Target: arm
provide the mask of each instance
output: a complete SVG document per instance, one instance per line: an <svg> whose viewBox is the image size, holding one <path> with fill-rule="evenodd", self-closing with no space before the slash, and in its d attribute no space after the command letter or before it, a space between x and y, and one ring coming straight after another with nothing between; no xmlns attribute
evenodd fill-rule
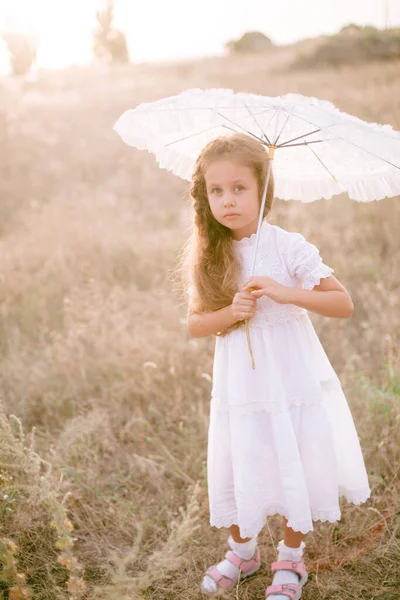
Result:
<svg viewBox="0 0 400 600"><path fill-rule="evenodd" d="M350 295L344 286L332 275L326 278L322 278L319 285L314 286L313 290L309 290L298 288L290 288L289 303L296 305L327 317L346 318L350 317L353 312L354 306Z"/></svg>
<svg viewBox="0 0 400 600"><path fill-rule="evenodd" d="M198 338L204 337L215 334L224 329L236 323L238 319L233 315L232 308L232 304L231 304L218 310L204 313L192 313L189 311L187 319L187 326L189 334L193 337Z"/></svg>
<svg viewBox="0 0 400 600"><path fill-rule="evenodd" d="M285 262L289 275L302 283L302 288L283 285L268 277L258 276L248 278L244 283L244 289L257 288L252 293L253 297L259 298L264 295L281 304L292 304L307 309L324 316L340 318L349 318L355 309L350 296L345 288L332 274L334 270L323 263L318 248L306 240L302 234L296 233L290 233L286 240L287 244Z"/></svg>
<svg viewBox="0 0 400 600"><path fill-rule="evenodd" d="M262 276L255 276L248 278L244 284L244 290L254 289L251 293L254 297L259 298L264 295L281 304L293 304L324 316L342 318L346 318L350 317L354 309L353 303L349 294L342 284L331 274L329 277L321 278L319 284L310 289L305 289L285 286L268 277Z"/></svg>
<svg viewBox="0 0 400 600"><path fill-rule="evenodd" d="M187 324L189 334L195 337L204 337L215 334L216 336L220 332L228 328L236 323L245 319L250 319L256 314L256 300L249 291L238 291L233 298L232 303L220 309L203 313L196 313L192 311L192 306L189 302L189 308Z"/></svg>

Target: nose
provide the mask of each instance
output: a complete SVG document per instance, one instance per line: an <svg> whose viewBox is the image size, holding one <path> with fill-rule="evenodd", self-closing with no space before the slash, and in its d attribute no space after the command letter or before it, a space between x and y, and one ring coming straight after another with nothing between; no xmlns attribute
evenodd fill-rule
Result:
<svg viewBox="0 0 400 600"><path fill-rule="evenodd" d="M235 206L235 202L233 198L228 194L227 193L224 197L224 202L223 200L224 207L228 208L229 207Z"/></svg>

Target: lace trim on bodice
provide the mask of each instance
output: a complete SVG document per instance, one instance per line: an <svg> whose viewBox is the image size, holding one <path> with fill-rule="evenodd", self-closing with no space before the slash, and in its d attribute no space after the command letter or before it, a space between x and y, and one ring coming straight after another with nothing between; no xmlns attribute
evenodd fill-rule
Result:
<svg viewBox="0 0 400 600"><path fill-rule="evenodd" d="M232 239L233 245L236 249L248 247L255 246L257 232L250 234L250 236L246 236L239 240ZM261 225L260 238L260 242L265 240L267 236L270 232L271 225L267 221L263 220Z"/></svg>
<svg viewBox="0 0 400 600"><path fill-rule="evenodd" d="M254 327L258 327L273 326L277 324L282 324L296 321L304 317L309 318L307 310L303 308L292 305L288 305L284 308L274 310L269 307L267 303L262 302L263 299L259 299L257 305L257 310L255 315L248 321L250 329Z"/></svg>

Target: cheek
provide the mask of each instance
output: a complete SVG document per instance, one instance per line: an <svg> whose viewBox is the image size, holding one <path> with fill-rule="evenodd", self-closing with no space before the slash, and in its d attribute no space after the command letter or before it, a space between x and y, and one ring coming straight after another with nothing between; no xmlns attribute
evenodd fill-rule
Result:
<svg viewBox="0 0 400 600"><path fill-rule="evenodd" d="M260 204L260 202L256 191L249 191L243 198L244 203L249 207L249 209L259 208Z"/></svg>
<svg viewBox="0 0 400 600"><path fill-rule="evenodd" d="M212 196L208 199L208 203L210 206L211 212L215 212L218 208L218 198L214 196Z"/></svg>
<svg viewBox="0 0 400 600"><path fill-rule="evenodd" d="M209 198L209 205L212 215L213 213L214 217L217 210L217 203L214 198Z"/></svg>

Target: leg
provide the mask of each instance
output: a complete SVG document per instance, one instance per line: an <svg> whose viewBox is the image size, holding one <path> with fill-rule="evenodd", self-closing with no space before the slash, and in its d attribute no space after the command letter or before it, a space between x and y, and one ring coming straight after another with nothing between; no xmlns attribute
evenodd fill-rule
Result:
<svg viewBox="0 0 400 600"><path fill-rule="evenodd" d="M230 532L234 541L238 543L244 543L250 541L251 538L247 537L248 538L241 538L239 534L239 527L235 524L228 528Z"/></svg>
<svg viewBox="0 0 400 600"><path fill-rule="evenodd" d="M206 573L202 580L201 587L202 591L210 595L214 594L217 590L224 582L217 583L221 576L225 577L225 583L231 589L236 583L239 577L239 567L242 572L240 578L246 577L257 571L260 567L260 554L257 548L257 536L253 537L241 538L239 532L239 528L236 524L229 527L230 534L228 541L230 548L236 556L234 560L232 556L209 568L215 568L213 573Z"/></svg>
<svg viewBox="0 0 400 600"><path fill-rule="evenodd" d="M283 516L284 530L284 541L285 545L291 548L298 548L305 536L303 533L294 531L294 530L287 526L287 519Z"/></svg>
<svg viewBox="0 0 400 600"><path fill-rule="evenodd" d="M283 561L296 562L302 562L302 557L304 544L303 541L305 534L295 531L287 526L287 519L283 516L284 533L284 537L277 546L278 554L277 562ZM287 600L287 596L282 592L281 586L294 584L303 586L305 581L301 579L302 576L292 570L279 568L274 574L272 585L267 588L267 597L272 594L271 600Z"/></svg>

